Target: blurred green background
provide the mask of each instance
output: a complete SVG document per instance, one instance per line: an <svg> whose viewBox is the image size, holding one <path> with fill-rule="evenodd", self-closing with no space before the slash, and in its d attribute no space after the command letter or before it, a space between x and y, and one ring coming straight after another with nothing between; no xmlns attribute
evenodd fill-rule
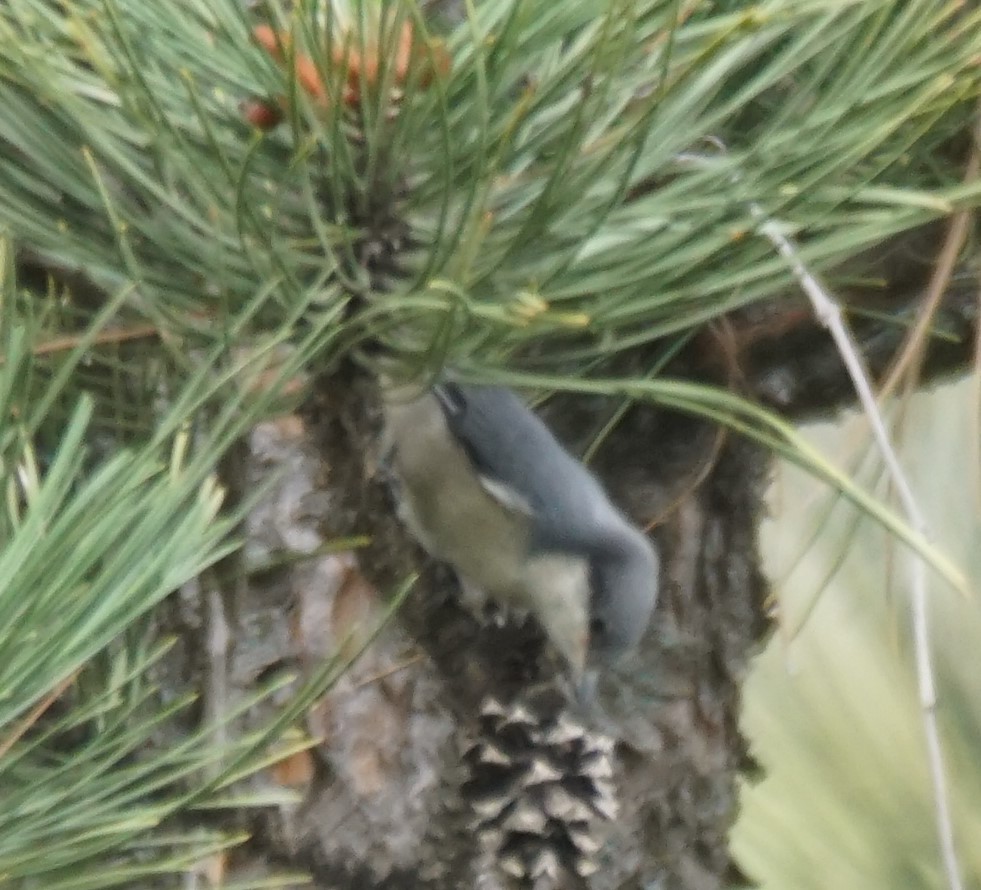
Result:
<svg viewBox="0 0 981 890"><path fill-rule="evenodd" d="M762 780L747 783L743 793L743 813L734 835L736 853L747 873L767 888L858 890L944 887L922 717L917 695L909 606L909 558L905 549L868 521L858 523L841 505L829 505L827 490L792 466L780 465L770 492L771 515L763 531L764 552L780 615L777 632L755 664L747 686L744 725L764 771ZM981 535L978 448L978 382L972 378L912 398L899 432L901 455L936 542L966 571L976 592L981 585ZM964 887L981 886L981 604L974 595L968 600L931 575L929 608L934 661L939 691L938 713ZM829 454L852 463L867 480L875 474L864 419L851 415L841 423L814 425L807 432ZM828 582L828 572L840 563L840 568Z"/></svg>

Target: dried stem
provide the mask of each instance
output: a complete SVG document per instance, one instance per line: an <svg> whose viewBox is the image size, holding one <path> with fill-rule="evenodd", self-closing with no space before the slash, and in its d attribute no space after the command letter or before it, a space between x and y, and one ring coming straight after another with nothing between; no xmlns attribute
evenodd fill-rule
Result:
<svg viewBox="0 0 981 890"><path fill-rule="evenodd" d="M973 210L964 209L955 214L950 220L947 233L924 298L918 308L916 320L902 349L880 388L880 398L886 398L905 375L911 384L915 383L921 367L931 324L951 280L956 262L967 236L974 214ZM976 179L981 168L981 106L979 106L978 121L976 125L970 153L963 178L966 183Z"/></svg>
<svg viewBox="0 0 981 890"><path fill-rule="evenodd" d="M839 305L808 270L791 241L785 236L777 222L768 218L760 206L754 203L750 209L754 217L762 223L759 230L788 262L804 291L811 301L816 317L829 330L847 369L907 518L917 532L927 536L926 523L891 441L874 392L857 347L845 322ZM948 886L952 890L963 890L954 841L952 819L936 711L936 688L930 647L926 565L922 557L913 552L910 583L911 615L920 704L922 713L934 799L936 824Z"/></svg>
<svg viewBox="0 0 981 890"><path fill-rule="evenodd" d="M0 744L0 758L4 757L16 743L37 721L48 709L65 691L75 679L78 674L77 670L66 677L52 689L14 729Z"/></svg>

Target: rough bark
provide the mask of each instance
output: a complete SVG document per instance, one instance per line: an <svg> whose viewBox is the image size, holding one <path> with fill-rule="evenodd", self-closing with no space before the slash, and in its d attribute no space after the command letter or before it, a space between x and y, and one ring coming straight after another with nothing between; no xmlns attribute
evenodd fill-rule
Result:
<svg viewBox="0 0 981 890"><path fill-rule="evenodd" d="M555 666L533 624L480 622L458 605L451 574L428 563L395 519L386 487L371 467L376 430L375 394L370 379L354 375L326 380L294 446L314 463L322 459L330 499L324 536L369 532L373 541L357 558L373 589L387 591L414 566L424 573L390 629L323 705L330 738L320 747L318 776L306 787L304 804L292 813L265 813L259 834L267 854L308 867L320 887L515 887L476 842L465 785L469 774L462 753L481 734L480 710L488 694L510 704L555 681ZM635 409L598 459L598 473L633 507L643 504L638 520L655 519L663 559L660 600L652 629L637 657L601 682L602 729L617 738L614 757L619 816L599 827L598 871L587 882L560 881L550 886L719 888L738 873L728 856L727 833L736 813L736 774L748 760L738 728L739 690L749 657L765 632L765 585L759 569L755 536L767 465L766 455L745 441L723 436L685 417ZM403 662L413 640L423 657L379 684L356 685L366 676ZM327 637L340 635L339 600L348 596L339 582L327 607ZM271 607L254 589L250 599L256 614ZM565 413L574 426L590 414L587 409ZM562 430L570 440L582 437L583 428ZM290 600L304 599L293 582Z"/></svg>

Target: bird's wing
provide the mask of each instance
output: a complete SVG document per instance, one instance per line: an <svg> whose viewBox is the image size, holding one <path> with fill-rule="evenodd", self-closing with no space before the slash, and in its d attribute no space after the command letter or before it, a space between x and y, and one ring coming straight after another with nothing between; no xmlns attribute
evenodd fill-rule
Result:
<svg viewBox="0 0 981 890"><path fill-rule="evenodd" d="M536 517L539 531L548 539L555 518L565 532L573 532L577 517L582 516L587 493L593 495L599 486L585 468L562 448L542 421L510 390L503 387L442 383L433 388L443 410L448 426L471 460L486 490L505 505Z"/></svg>

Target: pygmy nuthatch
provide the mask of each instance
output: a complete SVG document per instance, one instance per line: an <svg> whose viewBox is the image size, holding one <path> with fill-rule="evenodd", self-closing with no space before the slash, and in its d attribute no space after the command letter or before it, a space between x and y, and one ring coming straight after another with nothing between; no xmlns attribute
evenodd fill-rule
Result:
<svg viewBox="0 0 981 890"><path fill-rule="evenodd" d="M452 565L464 583L494 598L531 610L578 678L587 666L605 667L633 648L645 631L657 597L659 559L651 541L612 504L595 477L560 445L542 421L510 390L499 387L443 383L423 392L406 386L385 391L385 450L399 485L400 511L411 531L433 556Z"/></svg>

